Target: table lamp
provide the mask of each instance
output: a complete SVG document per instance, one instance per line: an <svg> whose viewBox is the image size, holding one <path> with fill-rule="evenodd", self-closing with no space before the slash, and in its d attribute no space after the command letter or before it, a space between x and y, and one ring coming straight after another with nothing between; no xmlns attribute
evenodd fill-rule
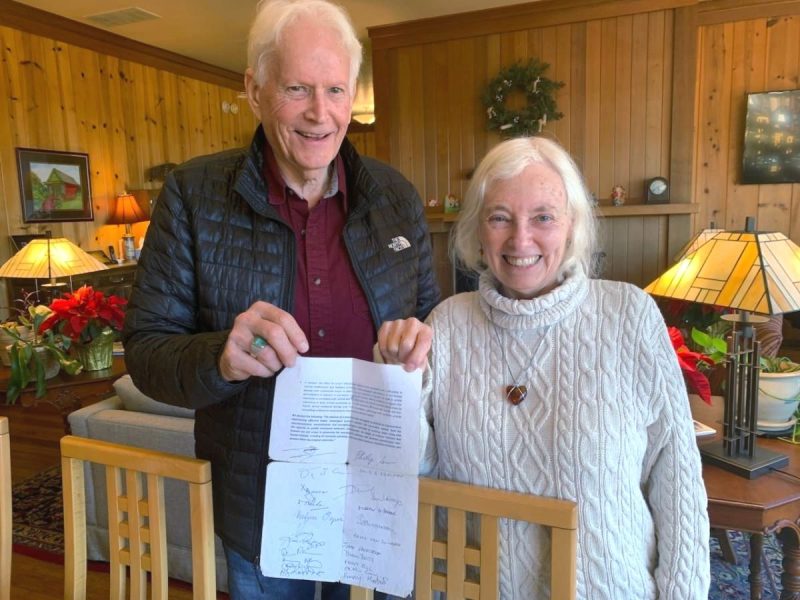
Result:
<svg viewBox="0 0 800 600"><path fill-rule="evenodd" d="M125 233L122 237L123 241L123 258L126 260L136 260L134 238L131 232L131 225L135 223L149 220L139 205L134 195L126 192L117 197L115 208L108 221L109 224L121 224L125 225Z"/></svg>
<svg viewBox="0 0 800 600"><path fill-rule="evenodd" d="M28 243L0 267L0 277L34 279L38 295L38 279L44 279L48 282L40 286L47 290L50 298L61 294L60 288L66 287L66 282L60 282L55 279L69 277L69 288L72 289L72 276L106 269L108 267L65 238L52 238L49 231L46 238L33 240Z"/></svg>
<svg viewBox="0 0 800 600"><path fill-rule="evenodd" d="M745 231L719 231L681 257L677 263L644 289L652 295L731 308L738 312L721 317L734 323L726 363L728 371L723 418L723 438L721 443L713 441L700 446L701 455L707 462L751 479L788 464L787 456L757 447L755 442L757 418L760 349L754 336L753 323L767 321L762 315L773 315L800 310L800 248L781 233L755 232L755 218L747 217Z"/></svg>

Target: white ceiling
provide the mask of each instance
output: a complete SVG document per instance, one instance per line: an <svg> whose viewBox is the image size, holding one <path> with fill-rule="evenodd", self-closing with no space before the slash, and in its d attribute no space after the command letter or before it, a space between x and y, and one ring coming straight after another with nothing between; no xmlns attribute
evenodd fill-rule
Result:
<svg viewBox="0 0 800 600"><path fill-rule="evenodd" d="M86 16L135 7L154 13L162 18L108 28L110 32L243 74L246 65L245 54L246 39L250 22L258 0L131 0L17 0L21 3L87 24ZM531 0L338 0L351 15L360 37L367 38L366 27L394 23L423 18L522 3Z"/></svg>

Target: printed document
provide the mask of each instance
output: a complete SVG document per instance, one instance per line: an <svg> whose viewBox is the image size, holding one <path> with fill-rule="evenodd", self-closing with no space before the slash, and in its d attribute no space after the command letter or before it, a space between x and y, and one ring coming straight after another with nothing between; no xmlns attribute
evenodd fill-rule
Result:
<svg viewBox="0 0 800 600"><path fill-rule="evenodd" d="M402 597L409 595L413 586L418 494L420 370L407 374L400 365L383 365L355 359L300 357L294 367L285 369L277 376L269 452L271 462L267 470L260 570L267 576L341 582L379 590Z"/></svg>

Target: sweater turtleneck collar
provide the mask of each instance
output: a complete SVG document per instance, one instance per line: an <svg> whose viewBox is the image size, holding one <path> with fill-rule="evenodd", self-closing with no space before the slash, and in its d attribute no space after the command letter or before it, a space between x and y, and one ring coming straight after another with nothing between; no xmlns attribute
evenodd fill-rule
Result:
<svg viewBox="0 0 800 600"><path fill-rule="evenodd" d="M500 285L490 272L486 271L480 275L479 284L480 305L488 320L493 320L497 326L510 330L533 329L555 324L576 310L588 294L588 281L584 274L567 274L562 283L548 293L532 299L519 300L503 296L498 290Z"/></svg>

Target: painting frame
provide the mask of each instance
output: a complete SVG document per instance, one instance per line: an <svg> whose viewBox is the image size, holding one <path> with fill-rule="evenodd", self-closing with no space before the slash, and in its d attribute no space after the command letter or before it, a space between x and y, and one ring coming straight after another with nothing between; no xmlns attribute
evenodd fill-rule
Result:
<svg viewBox="0 0 800 600"><path fill-rule="evenodd" d="M94 221L88 154L83 153L25 148L17 147L16 152L20 197L22 208L22 219L24 223L40 223L74 221Z"/></svg>

